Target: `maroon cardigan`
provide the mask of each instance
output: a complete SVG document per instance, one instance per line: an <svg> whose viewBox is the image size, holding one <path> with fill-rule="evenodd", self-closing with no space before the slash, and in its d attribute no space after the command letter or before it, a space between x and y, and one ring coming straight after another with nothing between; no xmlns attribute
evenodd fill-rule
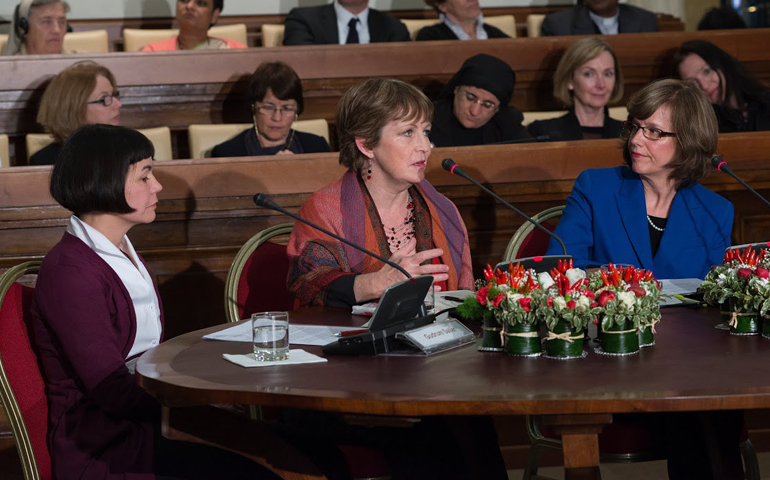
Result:
<svg viewBox="0 0 770 480"><path fill-rule="evenodd" d="M153 479L153 432L160 420L160 408L157 401L137 385L134 375L128 371L125 359L131 348L136 334L136 317L129 293L114 270L80 239L66 233L62 239L44 258L37 281L33 306L33 341L36 346L49 405L48 446L51 456L54 479L100 479L104 478Z"/></svg>

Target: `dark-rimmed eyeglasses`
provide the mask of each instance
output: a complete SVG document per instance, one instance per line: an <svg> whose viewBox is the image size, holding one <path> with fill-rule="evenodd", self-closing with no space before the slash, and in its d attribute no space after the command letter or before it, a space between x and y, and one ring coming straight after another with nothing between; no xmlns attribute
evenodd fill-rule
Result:
<svg viewBox="0 0 770 480"><path fill-rule="evenodd" d="M113 103L113 99L119 99L120 95L119 91L114 91L112 94L103 96L96 100L87 102L87 104L100 104L106 107L111 105Z"/></svg>
<svg viewBox="0 0 770 480"><path fill-rule="evenodd" d="M661 139L663 137L676 136L676 133L663 131L663 130L653 127L644 127L629 121L624 121L622 127L622 134L630 138L641 128L644 137L650 140L656 141Z"/></svg>
<svg viewBox="0 0 770 480"><path fill-rule="evenodd" d="M481 100L474 94L464 89L463 92L467 101L473 103L477 103L485 109L489 110L497 108L497 104L491 101L487 100Z"/></svg>
<svg viewBox="0 0 770 480"><path fill-rule="evenodd" d="M297 108L293 106L285 106L279 109L276 106L267 104L269 105L256 105L257 111L262 114L266 116L272 116L277 111L279 111L282 117L294 117L297 113Z"/></svg>

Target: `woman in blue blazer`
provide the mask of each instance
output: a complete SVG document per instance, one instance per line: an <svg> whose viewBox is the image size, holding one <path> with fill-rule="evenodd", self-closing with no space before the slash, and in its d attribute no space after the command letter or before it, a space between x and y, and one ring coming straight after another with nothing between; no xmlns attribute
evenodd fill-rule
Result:
<svg viewBox="0 0 770 480"><path fill-rule="evenodd" d="M730 202L697 183L710 171L710 159L715 153L717 142L717 125L715 115L706 97L693 86L677 80L665 79L650 84L633 96L629 104L629 118L623 128L625 166L606 169L593 169L582 172L577 180L555 233L562 237L577 266L603 265L609 262L630 264L653 271L657 278L703 278L711 266L721 263L724 251L730 244L734 210ZM560 246L552 241L548 253L561 254Z"/></svg>
<svg viewBox="0 0 770 480"><path fill-rule="evenodd" d="M556 232L563 240L578 267L609 263L626 263L652 270L657 278L703 278L711 266L721 262L725 248L729 246L733 219L733 207L730 202L697 183L710 169L710 160L717 147L717 120L707 98L694 85L670 78L652 82L634 95L628 103L629 119L623 126L625 167L586 170L578 177ZM614 422L645 425L668 453L667 467L670 479L744 479L739 444L743 411L718 411L720 412L618 415ZM552 241L548 253L562 254L560 246ZM709 450L707 443L719 445Z"/></svg>

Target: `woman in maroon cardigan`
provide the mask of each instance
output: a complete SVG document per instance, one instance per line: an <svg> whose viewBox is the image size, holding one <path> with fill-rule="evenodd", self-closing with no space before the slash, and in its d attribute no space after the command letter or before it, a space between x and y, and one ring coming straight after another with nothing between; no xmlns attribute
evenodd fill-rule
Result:
<svg viewBox="0 0 770 480"><path fill-rule="evenodd" d="M33 335L45 384L49 407L48 446L52 458L53 476L58 479L263 478L272 476L262 467L235 454L202 445L165 440L159 433L160 407L156 400L137 385L133 372L134 361L143 352L161 342L163 331L163 318L159 295L147 270L125 233L135 225L153 222L161 186L152 173L154 148L148 139L136 131L108 125L88 125L77 129L64 145L51 175L51 195L63 206L74 213L62 240L46 255L38 277L33 308Z"/></svg>

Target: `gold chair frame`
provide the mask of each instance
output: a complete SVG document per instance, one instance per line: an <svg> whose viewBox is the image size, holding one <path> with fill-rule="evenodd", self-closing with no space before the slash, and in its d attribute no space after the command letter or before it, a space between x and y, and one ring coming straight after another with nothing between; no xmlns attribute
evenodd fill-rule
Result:
<svg viewBox="0 0 770 480"><path fill-rule="evenodd" d="M519 227L510 240L503 257L503 261L508 262L516 259L515 255L521 247L524 241L531 232L536 228L532 223L525 221L525 223ZM549 208L531 217L535 221L542 224L542 223L551 219L562 215L565 205L558 206Z"/></svg>
<svg viewBox="0 0 770 480"><path fill-rule="evenodd" d="M17 448L24 475L25 480L41 480L39 470L29 434L14 393L12 389L3 365L2 355L0 355L0 401L5 409ZM7 270L0 278L0 307L10 287L22 277L26 275L35 274L39 272L41 261L30 261L15 266Z"/></svg>

